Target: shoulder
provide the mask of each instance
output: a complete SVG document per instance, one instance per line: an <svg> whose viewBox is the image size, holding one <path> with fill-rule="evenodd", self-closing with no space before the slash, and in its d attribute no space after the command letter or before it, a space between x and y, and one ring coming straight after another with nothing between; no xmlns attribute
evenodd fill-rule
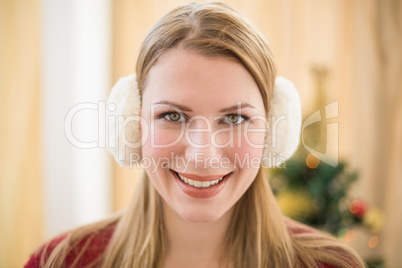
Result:
<svg viewBox="0 0 402 268"><path fill-rule="evenodd" d="M54 238L39 247L30 257L24 268L33 268L42 267L41 259L43 258L45 263L46 262L54 250L62 243L67 243L69 248L64 262L66 266L73 264L76 259L79 258L78 266L83 266L87 265L96 260L105 250L115 229L115 225L111 225L99 231L90 233L74 243L71 238L72 232L65 233Z"/></svg>
<svg viewBox="0 0 402 268"><path fill-rule="evenodd" d="M301 223L286 217L284 218L284 222L288 230L288 231L291 236L302 234L315 234L319 232L319 231L313 228Z"/></svg>
<svg viewBox="0 0 402 268"><path fill-rule="evenodd" d="M316 264L321 268L353 267L361 267L357 255L355 255L354 250L345 245L330 234L318 230L288 218L285 218L284 221L290 235L294 241L298 241L298 245L303 248L299 253L302 253L310 255L316 260Z"/></svg>

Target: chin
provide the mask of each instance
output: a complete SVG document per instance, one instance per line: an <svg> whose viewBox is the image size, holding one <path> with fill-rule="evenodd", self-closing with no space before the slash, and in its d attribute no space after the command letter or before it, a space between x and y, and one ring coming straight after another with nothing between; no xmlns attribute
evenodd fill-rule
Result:
<svg viewBox="0 0 402 268"><path fill-rule="evenodd" d="M212 208L208 211L202 211L202 212L196 209L193 209L190 211L183 212L179 213L180 217L190 222L197 223L211 223L216 221L220 219L224 214L225 213L219 213Z"/></svg>

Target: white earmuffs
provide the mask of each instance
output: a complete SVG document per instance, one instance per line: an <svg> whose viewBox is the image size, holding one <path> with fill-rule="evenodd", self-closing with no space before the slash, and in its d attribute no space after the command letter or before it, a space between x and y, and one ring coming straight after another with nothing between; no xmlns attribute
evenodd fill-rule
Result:
<svg viewBox="0 0 402 268"><path fill-rule="evenodd" d="M264 160L267 160L265 167L275 167L285 160L290 158L296 150L299 144L299 140L301 127L301 104L298 92L297 91L292 82L282 77L277 77L275 81L272 98L271 97L268 118L268 126L265 145L266 145L263 155ZM278 161L274 162L276 158Z"/></svg>
<svg viewBox="0 0 402 268"><path fill-rule="evenodd" d="M109 122L108 127L109 140L108 149L114 155L115 159L121 166L125 166L141 160L141 138L140 123L141 101L141 95L137 84L136 75L134 74L129 76L121 78L115 85L112 90L108 99L108 108L116 118L114 125ZM282 77L277 77L269 107L267 126L267 131L263 156L263 162L265 167L274 167L276 162L271 160L280 158L284 161L292 156L298 146L301 126L301 107L299 95L293 84L288 80Z"/></svg>
<svg viewBox="0 0 402 268"><path fill-rule="evenodd" d="M133 74L129 76L120 78L111 91L107 103L108 108L113 111L113 117L116 119L112 125L109 121L108 128L109 139L113 140L112 144L108 144L108 148L120 166L128 166L135 156L139 162L141 158L141 137L140 124L141 102L141 97L137 82L136 75ZM114 105L115 110L110 108Z"/></svg>

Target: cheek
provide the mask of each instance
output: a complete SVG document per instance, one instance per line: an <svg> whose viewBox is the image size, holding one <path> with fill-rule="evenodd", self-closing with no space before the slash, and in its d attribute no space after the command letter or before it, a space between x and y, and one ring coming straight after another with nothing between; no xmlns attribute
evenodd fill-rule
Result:
<svg viewBox="0 0 402 268"><path fill-rule="evenodd" d="M172 129L158 128L157 126L153 128L151 128L151 144L155 146L156 148L167 149L174 149L174 147L178 145L182 138L185 132L178 129Z"/></svg>
<svg viewBox="0 0 402 268"><path fill-rule="evenodd" d="M180 131L169 129L154 127L149 130L150 133L147 140L142 147L142 153L143 161L147 161L148 165L146 167L150 168L154 171L161 171L165 168L172 168L173 161L176 156L180 156L183 152L183 144L181 136Z"/></svg>
<svg viewBox="0 0 402 268"><path fill-rule="evenodd" d="M170 123L166 122L161 119L152 119L148 114L148 117L145 117L141 122L142 137L146 137L145 141L142 142L147 142L153 145L165 148L166 147L173 146L179 142L182 138L184 136L185 128L186 127L184 123Z"/></svg>
<svg viewBox="0 0 402 268"><path fill-rule="evenodd" d="M262 155L264 148L265 133L248 133L242 136L241 142L241 146L237 150L238 157L235 159L237 163L235 164L239 164L238 161L241 161L242 166L246 165L246 167L258 169L260 166Z"/></svg>
<svg viewBox="0 0 402 268"><path fill-rule="evenodd" d="M265 138L265 132L261 132L255 133L257 132L253 132L249 133L246 133L242 138L243 146L244 150L245 150L249 151L251 155L257 156L261 156L263 150Z"/></svg>
<svg viewBox="0 0 402 268"><path fill-rule="evenodd" d="M258 127L254 127L246 126L242 128L231 128L220 129L214 132L211 137L211 142L213 146L220 148L233 147L246 150L257 149L261 149L264 145L266 130L264 126L260 124ZM258 153L258 150L255 151Z"/></svg>
<svg viewBox="0 0 402 268"><path fill-rule="evenodd" d="M258 169L260 166L261 158L262 156L265 137L265 133L249 133L246 135L242 135L239 137L235 137L235 143L233 147L229 147L229 146L225 148L225 155L230 158L232 163L239 167L248 168L253 168Z"/></svg>

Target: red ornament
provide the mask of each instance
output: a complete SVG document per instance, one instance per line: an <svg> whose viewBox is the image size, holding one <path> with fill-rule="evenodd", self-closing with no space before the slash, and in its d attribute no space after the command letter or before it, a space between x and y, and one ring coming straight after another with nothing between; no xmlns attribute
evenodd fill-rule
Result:
<svg viewBox="0 0 402 268"><path fill-rule="evenodd" d="M367 209L367 205L363 201L355 200L353 201L352 201L349 207L350 212L357 218L362 219Z"/></svg>

